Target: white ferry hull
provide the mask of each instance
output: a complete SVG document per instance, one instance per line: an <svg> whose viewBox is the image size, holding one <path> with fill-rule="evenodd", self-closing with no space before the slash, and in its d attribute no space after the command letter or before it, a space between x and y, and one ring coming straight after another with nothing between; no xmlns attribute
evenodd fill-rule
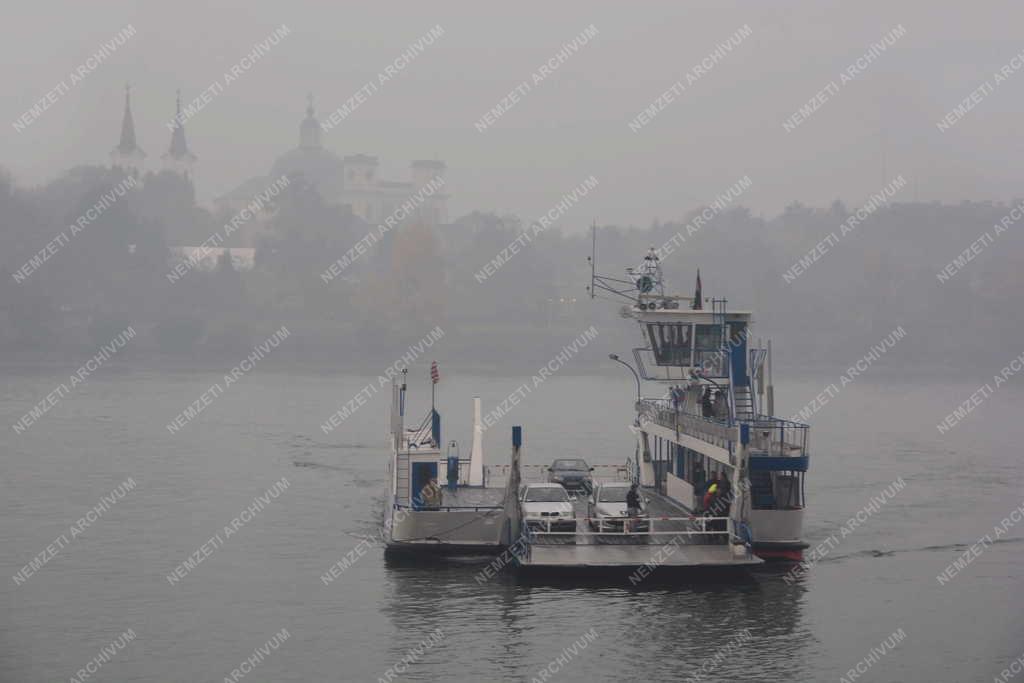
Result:
<svg viewBox="0 0 1024 683"><path fill-rule="evenodd" d="M802 557L802 551L808 547L807 543L801 540L804 513L804 509L792 510L755 510L750 511L748 518L754 540L752 544L754 552L764 559L773 559L799 561Z"/></svg>

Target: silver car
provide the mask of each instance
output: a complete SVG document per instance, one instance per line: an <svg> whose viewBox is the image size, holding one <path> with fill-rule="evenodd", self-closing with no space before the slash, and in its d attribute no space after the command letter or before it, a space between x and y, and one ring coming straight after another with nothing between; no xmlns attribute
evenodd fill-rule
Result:
<svg viewBox="0 0 1024 683"><path fill-rule="evenodd" d="M588 502L588 515L590 528L598 532L621 533L625 530L634 533L648 533L650 524L646 507L647 499L640 496L641 507L637 516L630 519L626 500L632 484L628 482L599 483L595 488ZM631 520L628 528L623 527L626 520Z"/></svg>
<svg viewBox="0 0 1024 683"><path fill-rule="evenodd" d="M520 502L524 524L533 529L539 531L576 532L576 522L574 508L564 487L559 484L549 483L532 483L522 487L520 493Z"/></svg>

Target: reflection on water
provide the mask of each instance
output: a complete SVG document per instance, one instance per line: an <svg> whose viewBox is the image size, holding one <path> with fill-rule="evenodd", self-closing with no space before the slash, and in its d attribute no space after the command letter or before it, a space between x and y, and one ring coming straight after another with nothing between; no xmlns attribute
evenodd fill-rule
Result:
<svg viewBox="0 0 1024 683"><path fill-rule="evenodd" d="M527 577L508 572L481 583L476 580L487 561L466 563L438 561L414 567L408 562L388 564L385 577L390 589L381 608L397 631L411 636L391 644L391 654L398 660L418 641L415 635L440 628L449 636L433 664L451 675L467 675L484 660L487 664L480 673L513 677L543 668L564 647L592 627L599 634L592 653L579 655L572 665L571 678L633 676L641 662L645 676L685 677L727 643L741 637L743 647L734 647L729 659L716 669L716 677L740 676L754 669L783 679L808 680L811 676L803 662L817 655L815 638L806 630L801 615L805 589L802 579L790 584L781 579L785 568L760 569L725 582L708 573L691 573L685 578L656 573L635 587L624 577L578 579ZM748 638L740 633L749 628Z"/></svg>

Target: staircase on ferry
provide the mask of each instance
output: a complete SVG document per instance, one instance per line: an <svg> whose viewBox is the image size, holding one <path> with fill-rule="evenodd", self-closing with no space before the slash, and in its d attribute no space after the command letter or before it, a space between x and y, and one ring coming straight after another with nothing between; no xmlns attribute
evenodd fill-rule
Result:
<svg viewBox="0 0 1024 683"><path fill-rule="evenodd" d="M733 386L736 416L737 420L751 420L755 418L754 401L750 384L739 386Z"/></svg>

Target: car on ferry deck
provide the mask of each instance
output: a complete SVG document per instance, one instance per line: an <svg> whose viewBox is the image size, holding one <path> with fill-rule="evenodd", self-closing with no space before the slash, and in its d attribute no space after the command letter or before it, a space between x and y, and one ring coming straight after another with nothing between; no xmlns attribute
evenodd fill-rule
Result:
<svg viewBox="0 0 1024 683"><path fill-rule="evenodd" d="M632 485L630 482L608 482L598 484L594 490L588 502L588 514L589 524L592 530L603 532L623 533L623 520L631 519L628 514L627 496ZM641 496L641 507L638 516L634 518L629 530L638 533L645 533L649 531L650 525L647 510L647 499Z"/></svg>
<svg viewBox="0 0 1024 683"><path fill-rule="evenodd" d="M528 526L540 531L576 532L576 522L574 508L563 485L552 483L533 483L521 487L520 500L523 519Z"/></svg>
<svg viewBox="0 0 1024 683"><path fill-rule="evenodd" d="M594 488L591 473L594 468L588 465L584 459L556 459L548 469L548 482L563 485L566 490L573 491L583 490L589 493Z"/></svg>

